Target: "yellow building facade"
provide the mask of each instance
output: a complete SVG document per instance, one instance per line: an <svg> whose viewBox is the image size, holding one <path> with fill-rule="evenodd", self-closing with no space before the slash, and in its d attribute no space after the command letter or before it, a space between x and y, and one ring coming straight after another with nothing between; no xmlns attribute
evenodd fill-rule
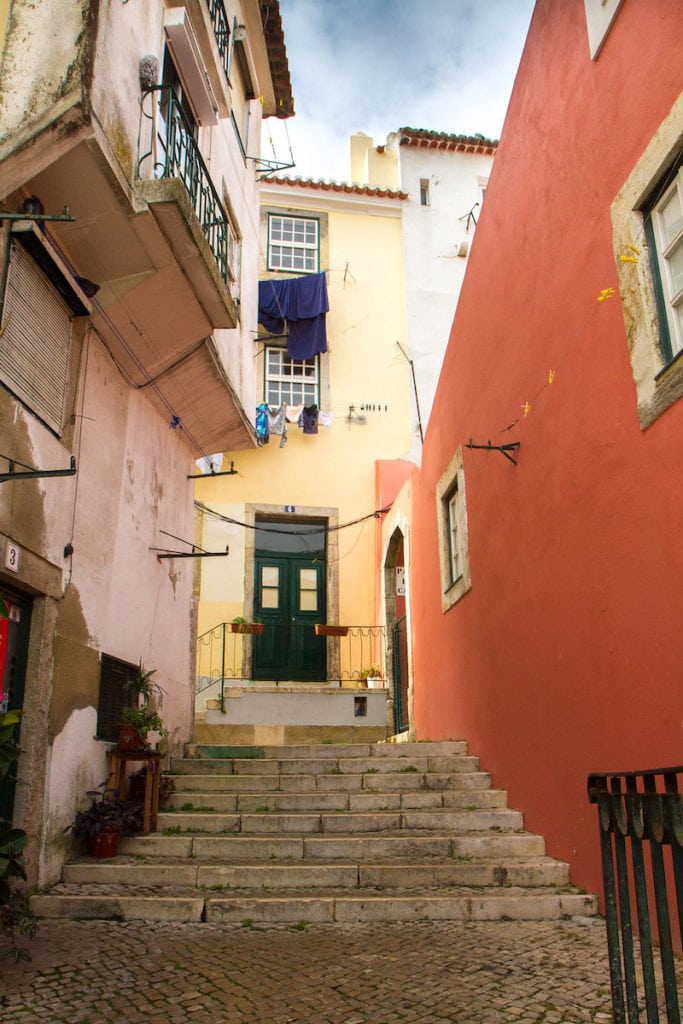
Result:
<svg viewBox="0 0 683 1024"><path fill-rule="evenodd" d="M402 459L411 447L410 365L407 359L401 219L405 193L392 189L281 179L261 183L261 281L285 282L311 274L324 275L330 311L324 316L327 350L304 359L291 358L290 320L282 330L260 326L253 347L263 411L268 407L271 429L280 430L275 413L286 416L286 434L271 431L254 450L223 453L222 475L210 472L196 482L197 544L207 552L228 552L227 557L203 558L197 586L199 635L206 635L236 618L264 623L263 634L240 641L237 653L229 637L221 666L198 666L198 674L271 682L324 682L334 679L356 681L373 662L386 677L386 656L376 570L383 491L379 463ZM315 624L352 626L354 652L349 638L316 637ZM314 412L314 432L296 422L300 407Z"/></svg>

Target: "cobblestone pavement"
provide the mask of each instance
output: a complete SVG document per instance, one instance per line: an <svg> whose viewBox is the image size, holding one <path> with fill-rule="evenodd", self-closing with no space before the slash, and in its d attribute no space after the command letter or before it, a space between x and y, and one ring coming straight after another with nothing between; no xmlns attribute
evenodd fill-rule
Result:
<svg viewBox="0 0 683 1024"><path fill-rule="evenodd" d="M604 927L602 919L579 919L548 923L484 923L426 922L355 925L241 926L43 921L30 947L31 963L0 962L0 1021L15 1024L110 1024L355 1024L608 1024L612 1021Z"/></svg>

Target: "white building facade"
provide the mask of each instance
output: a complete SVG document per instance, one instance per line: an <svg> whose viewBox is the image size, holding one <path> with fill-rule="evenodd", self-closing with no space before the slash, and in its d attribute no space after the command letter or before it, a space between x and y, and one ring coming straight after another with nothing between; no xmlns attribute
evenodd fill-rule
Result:
<svg viewBox="0 0 683 1024"><path fill-rule="evenodd" d="M406 315L409 359L414 377L412 449L407 456L419 464L422 438L427 427L443 359L497 145L496 140L407 128L403 128L388 135L385 145L375 147L371 138L361 133L351 137L351 180L373 185L396 187L409 194L402 208Z"/></svg>

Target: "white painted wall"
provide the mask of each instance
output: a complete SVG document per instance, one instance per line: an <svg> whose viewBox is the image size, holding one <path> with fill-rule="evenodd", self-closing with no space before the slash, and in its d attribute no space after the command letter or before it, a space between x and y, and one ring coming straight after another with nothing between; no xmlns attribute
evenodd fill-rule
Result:
<svg viewBox="0 0 683 1024"><path fill-rule="evenodd" d="M464 243L469 254L476 231L473 221L467 231L465 217L476 202L482 203L481 182L489 177L493 157L410 146L399 146L400 187L410 195L403 207L403 237L407 326L408 339L416 377L422 426L426 430L456 307L468 261L467 257L458 254ZM429 206L420 204L420 179L429 181ZM419 462L420 449L419 437L414 435L410 457ZM481 212L481 206L475 210L475 216Z"/></svg>

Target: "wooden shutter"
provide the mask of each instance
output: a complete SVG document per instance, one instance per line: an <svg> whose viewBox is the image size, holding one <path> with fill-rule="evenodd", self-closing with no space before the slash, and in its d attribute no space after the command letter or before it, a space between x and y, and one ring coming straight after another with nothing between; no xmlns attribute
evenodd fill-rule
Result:
<svg viewBox="0 0 683 1024"><path fill-rule="evenodd" d="M71 334L71 314L68 306L28 253L20 245L12 244L2 320L4 330L0 338L0 380L42 420L57 433L61 433L64 421L68 377Z"/></svg>

